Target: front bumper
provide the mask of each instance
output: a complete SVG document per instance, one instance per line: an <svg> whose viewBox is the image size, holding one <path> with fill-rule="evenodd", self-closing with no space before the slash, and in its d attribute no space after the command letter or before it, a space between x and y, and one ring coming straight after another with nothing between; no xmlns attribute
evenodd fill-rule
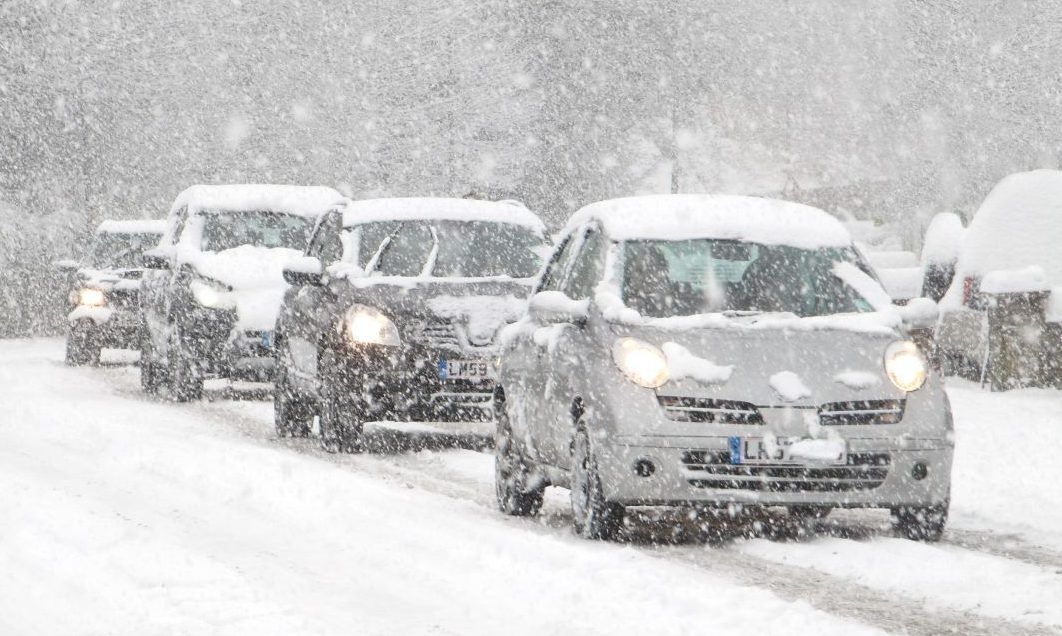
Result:
<svg viewBox="0 0 1062 636"><path fill-rule="evenodd" d="M942 439L906 439L902 443L857 438L848 440L848 464L843 466L782 466L760 467L730 464L726 461L729 445L729 437L677 438L633 436L600 441L594 450L607 499L626 505L725 505L735 503L766 506L785 505L807 505L856 508L868 507L927 506L943 502L949 494L953 450L950 441ZM653 465L651 475L645 476L645 461Z"/></svg>
<svg viewBox="0 0 1062 636"><path fill-rule="evenodd" d="M271 331L241 330L235 328L236 321L234 313L218 310L198 309L189 315L184 328L186 342L198 360L202 362L206 371L225 378L255 381L271 381L274 375L276 363L272 344Z"/></svg>

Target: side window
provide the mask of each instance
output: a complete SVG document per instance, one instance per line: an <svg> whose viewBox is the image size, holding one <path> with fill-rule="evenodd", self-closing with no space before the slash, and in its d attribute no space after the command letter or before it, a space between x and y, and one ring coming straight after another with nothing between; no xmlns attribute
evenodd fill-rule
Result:
<svg viewBox="0 0 1062 636"><path fill-rule="evenodd" d="M382 252L376 266L375 271L384 276L402 276L411 277L421 275L434 245L434 239L430 228L426 225L418 223L403 223L399 230L390 236L390 240Z"/></svg>
<svg viewBox="0 0 1062 636"><path fill-rule="evenodd" d="M552 257L537 291L560 291L566 269L571 260L574 252L580 242L579 238L580 230L568 235L562 242L559 248Z"/></svg>
<svg viewBox="0 0 1062 636"><path fill-rule="evenodd" d="M326 214L319 222L311 238L306 251L307 255L318 257L325 266L338 260L342 256L341 223L341 215L334 211Z"/></svg>
<svg viewBox="0 0 1062 636"><path fill-rule="evenodd" d="M569 297L576 300L588 299L592 294L603 273L605 252L604 240L598 231L590 230L586 235L563 289L564 293Z"/></svg>
<svg viewBox="0 0 1062 636"><path fill-rule="evenodd" d="M187 220L187 206L183 206L176 214L176 219L171 240L171 245L176 245L179 241Z"/></svg>

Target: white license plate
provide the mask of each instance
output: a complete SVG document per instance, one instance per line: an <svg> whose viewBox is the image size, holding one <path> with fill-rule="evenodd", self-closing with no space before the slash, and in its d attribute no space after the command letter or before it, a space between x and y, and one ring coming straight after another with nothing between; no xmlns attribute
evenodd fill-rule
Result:
<svg viewBox="0 0 1062 636"><path fill-rule="evenodd" d="M479 381L492 380L496 377L493 362L486 360L463 360L443 359L439 361L438 372L441 380L470 380Z"/></svg>
<svg viewBox="0 0 1062 636"><path fill-rule="evenodd" d="M841 465L847 464L847 449L843 440L833 439L816 439L780 436L770 438L731 436L729 440L731 463L747 465Z"/></svg>
<svg viewBox="0 0 1062 636"><path fill-rule="evenodd" d="M267 349L272 349L274 342L274 332L270 330L265 330L267 331L262 331L260 335L261 339L261 346Z"/></svg>

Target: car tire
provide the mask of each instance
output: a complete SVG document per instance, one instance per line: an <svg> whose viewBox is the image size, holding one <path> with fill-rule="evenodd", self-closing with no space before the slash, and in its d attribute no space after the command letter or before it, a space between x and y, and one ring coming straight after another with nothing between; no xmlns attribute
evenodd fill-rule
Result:
<svg viewBox="0 0 1062 636"><path fill-rule="evenodd" d="M347 391L342 390L337 361L334 351L327 349L322 355L319 365L321 379L320 434L320 444L322 449L330 453L355 453L362 449L361 436L365 414L364 406L358 398Z"/></svg>
<svg viewBox="0 0 1062 636"><path fill-rule="evenodd" d="M146 392L154 394L163 386L166 380L164 370L157 361L151 337L146 331L146 326L145 331L140 337L140 359L139 363L141 388Z"/></svg>
<svg viewBox="0 0 1062 636"><path fill-rule="evenodd" d="M891 510L892 524L894 531L905 538L916 541L933 542L939 541L942 537L949 511L949 501L945 500L944 502L935 506L921 507L899 507Z"/></svg>
<svg viewBox="0 0 1062 636"><path fill-rule="evenodd" d="M282 353L278 352L276 360L276 378L274 384L274 419L276 431L279 437L307 437L310 432L313 415L312 409L308 408L304 400L298 397L290 385Z"/></svg>
<svg viewBox="0 0 1062 636"><path fill-rule="evenodd" d="M587 539L611 540L616 538L623 526L625 511L623 506L610 502L605 499L596 461L585 426L579 426L576 432L572 449L571 468L571 501L573 530L577 534Z"/></svg>
<svg viewBox="0 0 1062 636"><path fill-rule="evenodd" d="M495 405L496 419L495 446L495 489L498 506L502 513L513 516L532 516L538 513L543 503L545 485L528 487L531 475L529 464L519 445L513 437L505 403L501 402Z"/></svg>
<svg viewBox="0 0 1062 636"><path fill-rule="evenodd" d="M167 375L173 399L178 402L187 402L201 399L203 391L204 377L198 361L192 352L189 351L180 328L175 328L168 352L168 363Z"/></svg>
<svg viewBox="0 0 1062 636"><path fill-rule="evenodd" d="M95 325L90 321L80 320L70 325L66 342L65 357L66 364L72 366L99 365L103 345L95 331Z"/></svg>

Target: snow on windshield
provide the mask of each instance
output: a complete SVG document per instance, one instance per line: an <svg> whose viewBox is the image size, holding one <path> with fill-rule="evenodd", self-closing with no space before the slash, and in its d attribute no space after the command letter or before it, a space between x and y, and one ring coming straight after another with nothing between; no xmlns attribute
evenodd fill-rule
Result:
<svg viewBox="0 0 1062 636"><path fill-rule="evenodd" d="M107 232L97 234L93 242L89 262L90 266L97 269L128 269L141 267L143 253L156 247L158 243L160 235L155 233L144 233L118 234Z"/></svg>
<svg viewBox="0 0 1062 636"><path fill-rule="evenodd" d="M268 248L285 248L301 250L305 248L315 223L315 218L289 214L264 211L244 211L238 212L206 211L202 213L201 247L203 251L218 252L246 245Z"/></svg>

